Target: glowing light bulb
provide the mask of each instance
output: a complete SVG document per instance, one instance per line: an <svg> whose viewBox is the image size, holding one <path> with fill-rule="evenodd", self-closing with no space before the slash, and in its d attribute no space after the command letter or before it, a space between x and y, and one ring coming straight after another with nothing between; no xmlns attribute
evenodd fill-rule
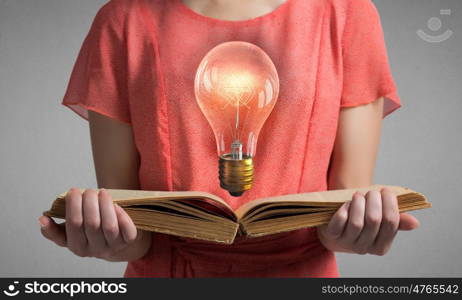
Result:
<svg viewBox="0 0 462 300"><path fill-rule="evenodd" d="M217 151L219 158L219 172L220 186L228 191L233 196L239 196L252 187L254 170L252 160L255 154L258 138L261 128L273 109L278 97L279 89L279 81L276 69L270 58L262 49L251 43L236 41L219 44L208 52L198 67L195 79L195 94L197 102L213 130L217 144Z"/></svg>

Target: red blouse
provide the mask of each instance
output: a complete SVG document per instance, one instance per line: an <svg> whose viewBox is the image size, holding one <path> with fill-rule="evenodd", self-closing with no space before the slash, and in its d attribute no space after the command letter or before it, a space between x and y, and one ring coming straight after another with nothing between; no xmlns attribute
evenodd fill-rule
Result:
<svg viewBox="0 0 462 300"><path fill-rule="evenodd" d="M401 106L389 65L379 15L371 0L288 0L271 13L245 21L226 21L200 15L178 0L111 0L99 10L84 41L71 75L67 90L62 103L87 120L89 109L131 125L141 158L139 177L142 190L196 190L209 192L220 196L234 208L256 198L294 193L327 190L327 172L335 138L340 108L366 104L384 96L384 117ZM261 131L254 160L255 172L254 184L251 190L236 199L220 188L217 173L218 162L214 134L194 99L194 78L196 69L204 55L217 44L232 40L251 42L262 48L272 59L278 71L280 82L279 100ZM321 244L316 234L316 227L291 232L251 239L240 238L232 245L222 245L154 233L150 250L144 257L128 263L124 276L129 277L339 277L335 255Z"/></svg>

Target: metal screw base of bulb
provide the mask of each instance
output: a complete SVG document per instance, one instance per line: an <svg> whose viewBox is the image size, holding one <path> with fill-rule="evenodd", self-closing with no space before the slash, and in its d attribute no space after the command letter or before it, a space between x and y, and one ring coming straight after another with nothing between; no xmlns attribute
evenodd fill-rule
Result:
<svg viewBox="0 0 462 300"><path fill-rule="evenodd" d="M254 170L252 158L248 156L244 156L242 160L238 160L232 159L232 154L225 154L219 157L219 172L220 186L229 192L231 196L237 197L242 195L246 191L252 187Z"/></svg>

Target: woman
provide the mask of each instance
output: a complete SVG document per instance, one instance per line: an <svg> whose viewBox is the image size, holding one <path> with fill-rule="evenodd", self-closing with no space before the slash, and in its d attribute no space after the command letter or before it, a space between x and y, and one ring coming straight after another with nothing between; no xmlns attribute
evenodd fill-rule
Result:
<svg viewBox="0 0 462 300"><path fill-rule="evenodd" d="M379 143L382 118L401 106L389 67L379 16L371 0L270 0L248 1L224 0L112 0L100 9L85 40L75 65L63 103L89 121L98 187L108 188L155 190L202 190L221 196L234 208L250 200L266 196L366 186L371 185ZM389 250L397 230L411 230L419 226L418 221L409 214L399 213L395 195L387 189L354 195L351 201L344 204L327 225L253 239L239 239L232 245L221 245L138 230L125 212L112 202L107 193L87 189L83 194L72 188L66 199L66 222L60 226L45 216L40 217L43 236L81 256L96 257L110 261L128 261L125 277L339 277L334 252L383 255ZM217 44L232 40L252 42L266 51L274 62L280 77L279 101L261 131L255 161L256 174L253 188L238 198L230 197L218 184L214 136L210 127L194 100L193 83L196 68L204 55Z"/></svg>

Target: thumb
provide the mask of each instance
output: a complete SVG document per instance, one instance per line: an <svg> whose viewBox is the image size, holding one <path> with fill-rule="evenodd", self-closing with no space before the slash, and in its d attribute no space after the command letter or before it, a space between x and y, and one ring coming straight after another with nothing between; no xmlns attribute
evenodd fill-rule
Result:
<svg viewBox="0 0 462 300"><path fill-rule="evenodd" d="M66 238L65 227L60 224L56 224L50 217L46 216L41 216L39 217L39 221L41 228L41 232L44 237L54 242L59 246L64 247L67 245Z"/></svg>
<svg viewBox="0 0 462 300"><path fill-rule="evenodd" d="M399 225L398 230L402 230L406 231L413 230L419 227L420 226L420 222L413 216L407 213L401 213L400 216L400 221Z"/></svg>

